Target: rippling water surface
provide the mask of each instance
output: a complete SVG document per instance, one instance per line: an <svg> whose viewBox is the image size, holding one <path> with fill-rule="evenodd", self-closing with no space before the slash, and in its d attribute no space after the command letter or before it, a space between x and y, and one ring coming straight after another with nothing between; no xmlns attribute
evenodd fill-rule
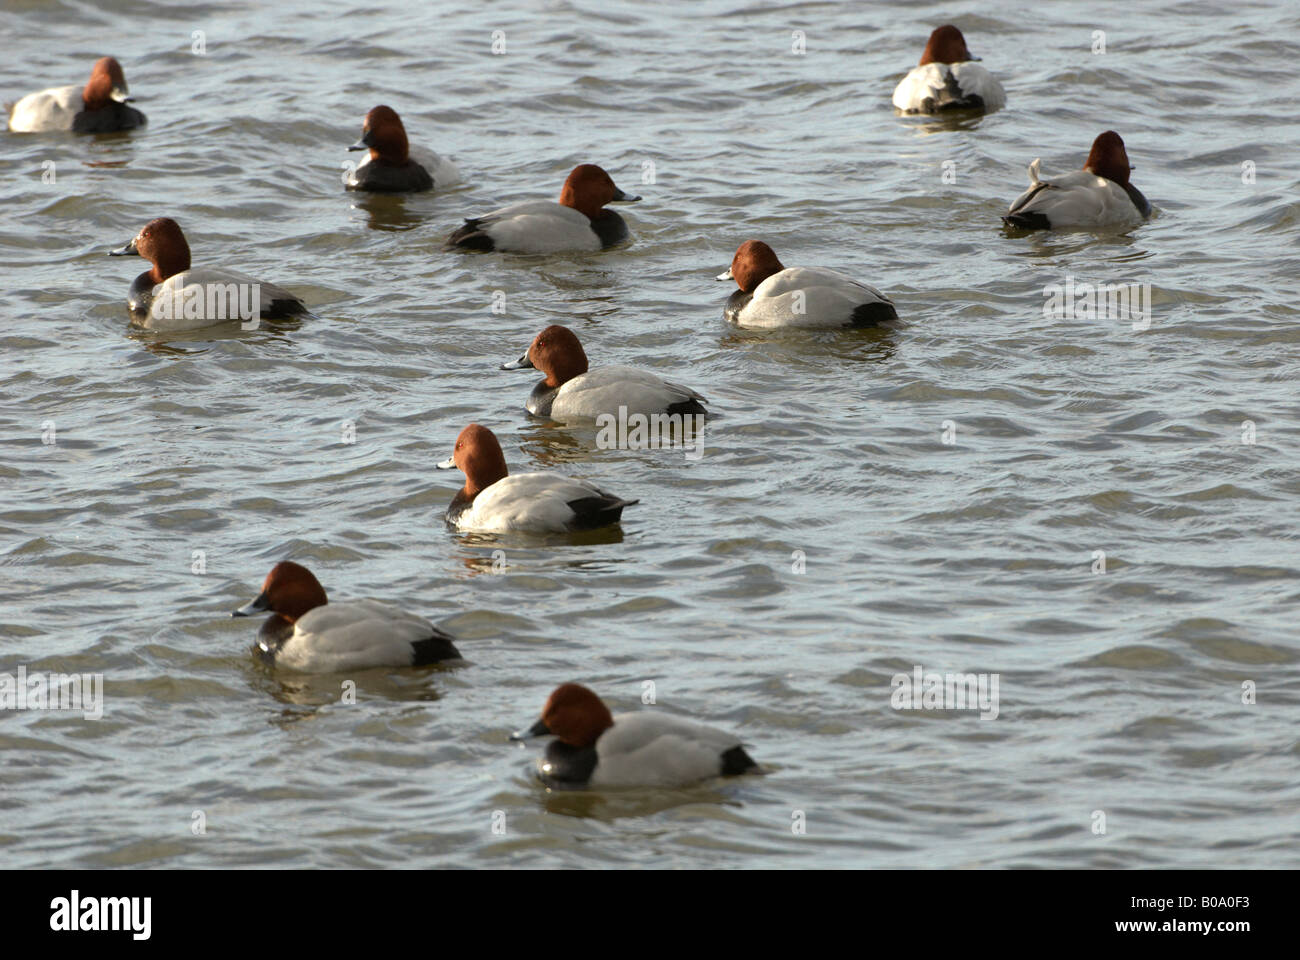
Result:
<svg viewBox="0 0 1300 960"><path fill-rule="evenodd" d="M104 674L105 716L29 711L0 713L0 849L6 866L1300 866L1297 392L1297 6L1283 3L1050 3L1026 19L986 4L652 3L424 4L73 3L28 1L0 12L0 99L83 78L95 56L115 53L151 123L142 132L94 137L4 134L0 357L0 669ZM529 749L506 741L562 680L586 682L617 708L677 711L741 733L769 774L676 791L549 795L531 779ZM310 565L335 600L371 596L418 610L457 635L468 662L457 667L298 679L269 674L248 655L254 625L227 617L280 558ZM529 420L522 408L535 376L496 369L555 321L576 329L594 363L642 363L701 390L717 412L702 452L595 450L594 432ZM497 431L512 469L559 469L640 499L617 534L558 544L477 540L447 532L440 517L460 479L432 468L471 419ZM198 262L220 262L290 287L318 314L295 325L167 339L128 331L124 294L140 263L104 257L157 215L180 221ZM787 264L832 266L887 290L907 324L895 332L761 334L727 327L717 275L749 236L767 238ZM604 255L542 258L444 253L440 240L466 215L557 191L569 168L596 161L645 201L623 209L636 241ZM1041 155L1045 174L1079 167L1096 133L1118 129L1157 217L1127 235L1004 235L997 220ZM985 118L930 123L894 116L888 97L935 25L952 20L1008 89L1008 109ZM341 189L342 164L368 107L397 108L414 140L454 157L467 183L434 196L359 198ZM998 674L1000 715L891 709L891 677L915 669ZM1151 325L1044 316L1044 287L1066 281L1150 283ZM356 681L357 703L340 703L341 680Z"/></svg>

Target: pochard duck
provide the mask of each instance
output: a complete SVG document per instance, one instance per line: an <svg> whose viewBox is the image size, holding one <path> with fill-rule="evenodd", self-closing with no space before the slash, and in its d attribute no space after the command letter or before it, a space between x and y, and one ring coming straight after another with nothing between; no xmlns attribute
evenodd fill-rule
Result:
<svg viewBox="0 0 1300 960"><path fill-rule="evenodd" d="M551 253L571 251L601 251L627 240L631 236L626 223L616 212L604 208L610 202L635 202L642 199L618 189L607 172L595 164L583 164L574 168L566 180L557 203L549 201L527 201L502 208L478 218L469 219L447 239L447 246L471 250L528 253Z"/></svg>
<svg viewBox="0 0 1300 960"><path fill-rule="evenodd" d="M367 150L368 154L347 177L348 189L389 193L426 191L451 185L461 178L454 164L430 150L411 147L403 124L398 114L389 106L381 105L373 108L367 113L363 123L363 135L358 142L347 148L351 151Z"/></svg>
<svg viewBox="0 0 1300 960"><path fill-rule="evenodd" d="M579 338L569 328L552 324L537 334L521 358L502 365L502 369L536 368L546 376L535 386L527 402L527 410L534 415L557 419L594 419L604 414L618 416L621 406L627 415L677 414L693 415L706 413L704 397L689 388L667 381L648 371L629 366L607 366L589 370L588 360Z"/></svg>
<svg viewBox="0 0 1300 960"><path fill-rule="evenodd" d="M994 76L977 62L980 58L970 55L962 32L954 25L944 25L934 30L930 36L918 66L912 69L897 86L893 95L893 105L904 114L932 114L961 110L993 112L1005 106L1005 91Z"/></svg>
<svg viewBox="0 0 1300 960"><path fill-rule="evenodd" d="M358 600L329 604L323 587L307 568L289 560L277 563L268 574L257 597L231 614L239 617L271 612L260 628L255 649L260 658L274 667L301 672L326 673L389 666L420 666L460 657L452 637L421 617L374 600Z"/></svg>
<svg viewBox="0 0 1300 960"><path fill-rule="evenodd" d="M1151 205L1142 193L1129 182L1131 168L1122 138L1115 131L1106 131L1095 139L1083 169L1046 181L1039 178L1040 159L1036 158L1028 167L1031 187L1015 201L1002 219L1009 226L1027 230L1069 228L1094 229L1134 227L1151 215Z"/></svg>
<svg viewBox="0 0 1300 960"><path fill-rule="evenodd" d="M14 104L9 114L8 125L11 132L72 131L79 133L98 133L132 129L146 124L146 117L141 111L126 105L131 99L121 64L114 57L102 57L94 64L89 80L84 86L71 85L51 88L24 96Z"/></svg>
<svg viewBox="0 0 1300 960"><path fill-rule="evenodd" d="M126 246L108 252L110 256L139 255L150 261L153 267L135 278L129 290L128 305L138 325L150 330L171 331L195 329L231 321L249 321L256 317L276 319L308 313L301 300L282 288L240 272L221 267L191 268L190 249L181 228L170 217L151 220Z"/></svg>
<svg viewBox="0 0 1300 960"><path fill-rule="evenodd" d="M564 683L551 693L536 724L511 736L517 740L546 735L555 736L538 762L539 777L549 786L574 788L669 787L687 785L715 777L740 775L758 769L757 763L748 755L739 739L731 734L656 710L614 715L593 691L576 683Z"/></svg>
<svg viewBox="0 0 1300 960"><path fill-rule="evenodd" d="M491 533L511 532L556 533L598 528L619 522L623 509L640 501L627 501L607 493L588 481L542 472L509 475L501 446L491 430L471 422L458 436L451 458L436 465L441 469L459 468L465 475L466 483L452 501L446 513L446 522L458 530Z"/></svg>
<svg viewBox="0 0 1300 960"><path fill-rule="evenodd" d="M739 289L730 296L725 307L726 318L741 326L759 328L799 327L818 328L876 325L899 319L893 303L877 289L827 268L785 268L769 245L759 240L749 240L740 245L728 270L715 279L735 281Z"/></svg>

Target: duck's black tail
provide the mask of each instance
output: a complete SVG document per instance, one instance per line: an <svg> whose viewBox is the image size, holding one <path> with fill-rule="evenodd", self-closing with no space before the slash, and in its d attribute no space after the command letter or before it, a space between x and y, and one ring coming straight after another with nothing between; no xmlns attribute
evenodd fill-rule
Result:
<svg viewBox="0 0 1300 960"><path fill-rule="evenodd" d="M849 325L855 327L875 326L880 324L898 319L897 312L893 304L887 301L878 301L873 303L862 304L855 308L850 318Z"/></svg>
<svg viewBox="0 0 1300 960"><path fill-rule="evenodd" d="M948 69L945 76L945 88L935 96L925 98L922 102L922 112L932 114L963 110L984 111L987 107L982 97L976 94L963 92L952 70Z"/></svg>
<svg viewBox="0 0 1300 960"><path fill-rule="evenodd" d="M670 415L680 414L681 415L698 415L707 414L707 411L701 400L694 398L669 404L666 411Z"/></svg>
<svg viewBox="0 0 1300 960"><path fill-rule="evenodd" d="M452 637L444 632L435 628L433 634L429 637L412 643L413 653L412 666L419 666L426 665L449 659L458 659L462 656L454 645Z"/></svg>
<svg viewBox="0 0 1300 960"><path fill-rule="evenodd" d="M619 522L622 510L626 507L636 504L638 500L628 501L606 494L576 499L568 502L568 506L574 511L575 517L570 523L570 528L576 530L594 529Z"/></svg>
<svg viewBox="0 0 1300 960"><path fill-rule="evenodd" d="M722 775L729 776L743 774L752 769L756 769L758 765L746 752L741 745L728 750L721 755L722 763Z"/></svg>
<svg viewBox="0 0 1300 960"><path fill-rule="evenodd" d="M1007 226L1019 229L1028 230L1050 229L1050 222L1045 215L1034 212L1028 213L1016 213L1003 216L1002 219Z"/></svg>
<svg viewBox="0 0 1300 960"><path fill-rule="evenodd" d="M480 228L481 220L467 218L462 226L453 232L446 241L446 246L450 248L457 248L491 252L496 247L492 238Z"/></svg>

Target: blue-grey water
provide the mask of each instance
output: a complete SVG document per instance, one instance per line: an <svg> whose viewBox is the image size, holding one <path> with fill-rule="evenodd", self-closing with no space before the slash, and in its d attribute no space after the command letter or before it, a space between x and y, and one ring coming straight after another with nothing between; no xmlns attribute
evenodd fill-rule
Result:
<svg viewBox="0 0 1300 960"><path fill-rule="evenodd" d="M547 2L507 4L81 3L27 1L0 11L0 100L84 78L95 56L117 55L150 125L128 135L2 134L7 175L0 182L0 672L102 673L105 712L0 711L0 862L7 866L1276 867L1300 865L1300 647L1297 181L1300 7L1280 3L1052 3L1026 16L989 4ZM548 795L531 777L537 746L508 742L560 681L585 682L615 707L684 713L741 735L768 774L682 789ZM426 615L459 637L464 666L302 679L268 673L249 654L255 623L228 618L282 557L309 565L336 600L373 596ZM573 327L594 363L640 363L704 392L717 414L698 460L673 451L596 450L593 432L529 420L523 409L534 376L497 370L550 322ZM638 499L617 535L557 544L459 537L440 518L461 478L432 469L470 420L497 432L512 470L559 469ZM291 288L317 313L297 324L166 338L129 330L124 296L141 263L105 257L158 215L181 222L198 263L221 263ZM727 326L718 274L748 237L767 239L788 264L837 268L889 292L906 324L894 332L752 333ZM570 167L595 161L644 201L622 209L636 238L628 248L590 256L520 257L443 252L440 240L465 217L523 198L553 198ZM1156 217L1127 234L1005 235L998 221L1040 156L1045 174L1077 168L1102 130L1119 130ZM895 117L888 98L936 25L952 20L1007 89L1008 108L991 116L938 123ZM382 102L401 113L413 141L452 156L466 180L454 190L405 198L358 198L340 182L365 111ZM998 675L999 714L893 709L891 678L915 670ZM1150 322L1044 315L1045 287L1069 282L1150 284Z"/></svg>

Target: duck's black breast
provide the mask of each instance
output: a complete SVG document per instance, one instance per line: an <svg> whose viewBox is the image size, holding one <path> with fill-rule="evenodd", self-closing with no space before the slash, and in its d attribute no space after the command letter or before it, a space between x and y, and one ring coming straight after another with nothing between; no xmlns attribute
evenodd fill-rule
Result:
<svg viewBox="0 0 1300 960"><path fill-rule="evenodd" d="M465 511L471 507L472 503L472 498L466 496L464 488L461 488L451 502L446 512L446 523L454 526Z"/></svg>
<svg viewBox="0 0 1300 960"><path fill-rule="evenodd" d="M394 193L427 191L434 187L434 180L425 168L414 161L409 161L404 165L396 166L373 161L358 168L355 183L348 186L352 189L374 192Z"/></svg>
<svg viewBox="0 0 1300 960"><path fill-rule="evenodd" d="M608 248L629 239L630 233L626 223L620 215L613 210L603 209L599 215L591 221L592 228L601 242L603 248Z"/></svg>
<svg viewBox="0 0 1300 960"><path fill-rule="evenodd" d="M277 614L273 614L263 622L258 634L258 642L253 651L266 664L273 665L280 649L283 645L293 634L295 630L294 625Z"/></svg>
<svg viewBox="0 0 1300 960"><path fill-rule="evenodd" d="M585 785L590 779L597 763L597 754L594 746L581 748L571 746L558 740L552 740L547 746L545 757L549 768L541 773L542 781L552 786L574 786Z"/></svg>
<svg viewBox="0 0 1300 960"><path fill-rule="evenodd" d="M153 299L153 284L150 271L146 271L134 279L128 292L128 305L131 312L135 314L144 315L148 313Z"/></svg>
<svg viewBox="0 0 1300 960"><path fill-rule="evenodd" d="M530 413L539 416L549 416L555 399L561 387L548 387L545 380L541 380L533 389L527 403L527 408Z"/></svg>
<svg viewBox="0 0 1300 960"><path fill-rule="evenodd" d="M145 116L142 112L122 103L113 103L109 106L96 110L82 110L74 116L72 130L79 133L101 133L132 129L143 125L147 122Z"/></svg>
<svg viewBox="0 0 1300 960"><path fill-rule="evenodd" d="M739 315L750 302L753 297L752 292L748 293L737 289L729 298L724 309L725 318L732 322L738 322Z"/></svg>

